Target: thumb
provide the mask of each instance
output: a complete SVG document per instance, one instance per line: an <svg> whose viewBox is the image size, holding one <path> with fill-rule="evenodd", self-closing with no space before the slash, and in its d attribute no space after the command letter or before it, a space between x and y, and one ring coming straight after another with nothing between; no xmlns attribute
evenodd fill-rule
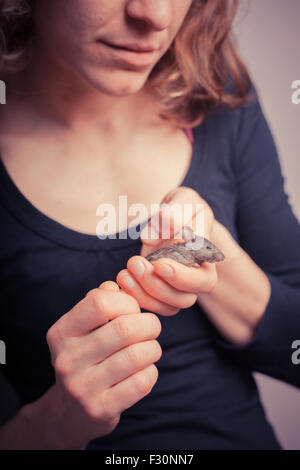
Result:
<svg viewBox="0 0 300 470"><path fill-rule="evenodd" d="M142 229L140 236L143 244L153 247L162 244L163 241L167 241L175 237L176 241L181 240L180 230L184 225L192 226L197 214L205 209L205 202L196 191L191 188L185 187L177 187L167 193L161 202L159 209L151 218L148 224Z"/></svg>
<svg viewBox="0 0 300 470"><path fill-rule="evenodd" d="M118 292L120 290L118 284L116 282L107 280L109 281L106 281L102 282L98 288L101 289L109 291L114 291Z"/></svg>

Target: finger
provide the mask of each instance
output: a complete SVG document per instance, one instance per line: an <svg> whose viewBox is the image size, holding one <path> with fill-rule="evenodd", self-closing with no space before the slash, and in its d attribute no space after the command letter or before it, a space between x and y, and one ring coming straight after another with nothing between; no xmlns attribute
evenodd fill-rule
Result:
<svg viewBox="0 0 300 470"><path fill-rule="evenodd" d="M161 258L156 261L154 265L153 272L176 289L195 294L203 293L207 293L211 291L217 282L217 273L215 265L205 262L203 262L199 268L195 267L189 267L171 259L165 258ZM171 273L169 273L169 268L171 268Z"/></svg>
<svg viewBox="0 0 300 470"><path fill-rule="evenodd" d="M147 245L143 243L142 246L140 253L140 256L146 257L150 254L154 252L156 250L165 247L169 247L176 243L183 243L186 241L182 238L181 230L179 230L177 234L176 232L175 238L172 238L168 240L160 240L160 243L157 245ZM200 231L196 228L199 224L197 222L197 217L199 213L197 213L196 217L194 217L189 221L184 224L185 227L189 227L192 231L192 232L198 234L196 235L204 236L204 234L198 232ZM181 226L180 229L182 228Z"/></svg>
<svg viewBox="0 0 300 470"><path fill-rule="evenodd" d="M193 218L197 220L197 214L201 212L203 213L209 206L199 195L196 191L191 188L185 187L179 187L169 192L162 201L158 212L152 216L150 221L143 229L141 233L141 241L147 245L155 246L164 240L173 238L179 231L181 227L190 223ZM198 231L203 229L202 227L198 227Z"/></svg>
<svg viewBox="0 0 300 470"><path fill-rule="evenodd" d="M147 293L137 281L133 278L128 270L124 269L118 273L117 280L122 289L135 298L138 302L141 308L145 309L152 312L165 316L171 316L178 313L179 309L171 306L154 298Z"/></svg>
<svg viewBox="0 0 300 470"><path fill-rule="evenodd" d="M78 371L87 366L95 365L103 361L118 351L132 344L138 343L142 341L153 340L158 337L161 331L161 324L157 316L150 312L146 312L141 315L123 315L116 318L107 324L93 331L84 337L79 338L69 354L72 354L70 361L77 365Z"/></svg>
<svg viewBox="0 0 300 470"><path fill-rule="evenodd" d="M97 383L101 384L101 388L106 389L116 384L160 359L162 354L162 350L160 344L155 340L150 340L131 345L117 352L110 356L104 361L98 365L91 367L89 371L89 377L88 379L90 383Z"/></svg>
<svg viewBox="0 0 300 470"><path fill-rule="evenodd" d="M110 410L112 416L118 416L124 411L132 406L145 396L150 393L158 378L158 369L153 363L142 370L139 371L115 385L108 389L104 392L105 402L105 409Z"/></svg>
<svg viewBox="0 0 300 470"><path fill-rule="evenodd" d="M103 289L93 289L78 303L68 312L59 319L56 325L62 338L73 337L80 337L101 326L120 315L126 315L136 313L140 313L140 307L135 299L124 292L119 292Z"/></svg>
<svg viewBox="0 0 300 470"><path fill-rule="evenodd" d="M194 294L186 293L179 291L167 283L153 272L153 265L147 260L139 256L132 256L127 263L127 267L133 277L149 295L176 308L186 308L196 302L196 297Z"/></svg>

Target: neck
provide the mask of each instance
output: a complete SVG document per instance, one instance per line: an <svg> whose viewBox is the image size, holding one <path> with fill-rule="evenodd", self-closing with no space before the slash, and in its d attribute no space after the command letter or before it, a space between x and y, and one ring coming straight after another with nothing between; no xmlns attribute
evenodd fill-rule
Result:
<svg viewBox="0 0 300 470"><path fill-rule="evenodd" d="M33 50L32 59L26 70L8 79L8 87L12 92L13 99L27 105L36 114L38 119L45 119L53 124L70 131L81 131L94 129L98 133L102 132L106 134L115 135L120 132L128 133L150 122L154 124L160 122L158 102L153 98L153 93L147 83L139 92L125 96L112 96L97 89L73 70L69 70L66 66L57 63L36 46Z"/></svg>

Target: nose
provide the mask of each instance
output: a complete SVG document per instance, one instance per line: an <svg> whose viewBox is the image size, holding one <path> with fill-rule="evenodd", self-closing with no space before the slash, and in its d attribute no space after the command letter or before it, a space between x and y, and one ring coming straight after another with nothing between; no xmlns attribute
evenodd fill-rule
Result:
<svg viewBox="0 0 300 470"><path fill-rule="evenodd" d="M172 10L171 0L127 0L127 12L128 16L136 20L142 21L146 23L153 29L160 31L166 29L169 25L171 20Z"/></svg>
<svg viewBox="0 0 300 470"><path fill-rule="evenodd" d="M218 252L214 254L214 257L217 262L223 261L225 259L225 255L221 252Z"/></svg>

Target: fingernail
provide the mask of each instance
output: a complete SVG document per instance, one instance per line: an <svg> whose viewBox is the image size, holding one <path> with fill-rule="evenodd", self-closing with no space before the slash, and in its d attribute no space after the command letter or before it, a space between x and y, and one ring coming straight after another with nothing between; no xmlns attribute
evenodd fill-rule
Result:
<svg viewBox="0 0 300 470"><path fill-rule="evenodd" d="M123 285L129 289L132 289L133 288L135 284L133 279L128 275L126 275L122 280Z"/></svg>
<svg viewBox="0 0 300 470"><path fill-rule="evenodd" d="M141 261L137 261L133 263L132 264L130 267L131 272L137 277L142 276L145 271L145 269L144 265Z"/></svg>
<svg viewBox="0 0 300 470"><path fill-rule="evenodd" d="M157 273L163 277L172 277L174 272L172 267L171 266L167 264L165 264L157 266L156 271Z"/></svg>

